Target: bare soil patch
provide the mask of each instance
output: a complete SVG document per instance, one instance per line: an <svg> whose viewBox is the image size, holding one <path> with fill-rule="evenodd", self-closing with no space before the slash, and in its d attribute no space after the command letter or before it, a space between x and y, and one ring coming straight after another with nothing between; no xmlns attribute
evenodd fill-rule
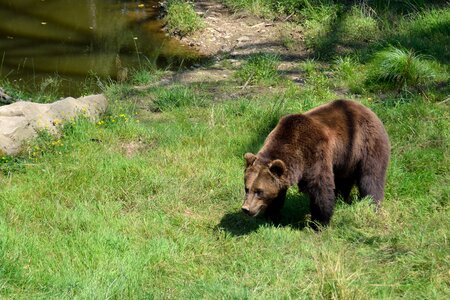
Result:
<svg viewBox="0 0 450 300"><path fill-rule="evenodd" d="M128 158L131 158L148 150L153 147L154 147L154 143L147 143L141 139L137 139L137 140L123 142L120 146L120 149L123 155Z"/></svg>
<svg viewBox="0 0 450 300"><path fill-rule="evenodd" d="M302 31L299 26L289 26L287 22L267 20L262 19L252 16L240 14L234 14L228 10L225 6L217 1L205 0L195 1L194 7L197 13L202 16L206 25L204 29L195 33L191 36L181 38L181 42L194 48L202 54L206 56L229 55L235 58L237 57L259 52L273 53L293 59L305 56L304 52Z"/></svg>

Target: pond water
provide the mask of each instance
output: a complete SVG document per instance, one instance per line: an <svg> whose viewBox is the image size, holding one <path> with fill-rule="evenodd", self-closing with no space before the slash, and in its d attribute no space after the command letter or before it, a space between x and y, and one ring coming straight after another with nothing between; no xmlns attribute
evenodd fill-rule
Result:
<svg viewBox="0 0 450 300"><path fill-rule="evenodd" d="M161 30L163 23L158 19L159 9L158 1L85 0L0 0L0 79L7 80L30 91L42 90L42 85L52 81L57 81L62 94L76 96L89 75L93 75L103 78L123 79L133 69L143 68L151 63L161 67L178 67L182 64L197 59L197 53L187 47L183 46L175 39L168 38Z"/></svg>

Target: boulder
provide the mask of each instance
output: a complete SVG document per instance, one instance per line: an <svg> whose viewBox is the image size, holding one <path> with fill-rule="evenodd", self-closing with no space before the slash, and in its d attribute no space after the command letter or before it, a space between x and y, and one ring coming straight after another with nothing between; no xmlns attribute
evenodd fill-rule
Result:
<svg viewBox="0 0 450 300"><path fill-rule="evenodd" d="M107 100L103 94L100 94L77 98L77 99L70 97L48 104L42 104L25 101L19 101L9 105L4 106L0 106L0 155L15 155L19 153L24 142L36 137L39 131L46 130L53 134L57 134L59 126L65 122L73 120L78 117L83 116L95 121L102 114L106 112L107 106Z"/></svg>

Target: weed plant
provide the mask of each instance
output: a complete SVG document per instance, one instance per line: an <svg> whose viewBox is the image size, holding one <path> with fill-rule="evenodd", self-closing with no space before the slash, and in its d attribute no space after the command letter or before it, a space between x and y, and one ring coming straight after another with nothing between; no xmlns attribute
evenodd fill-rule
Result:
<svg viewBox="0 0 450 300"><path fill-rule="evenodd" d="M222 2L232 9L237 11L240 10L246 10L259 17L274 18L282 16L292 16L299 12L302 8L307 7L312 5L310 4L318 2L314 0L222 0Z"/></svg>

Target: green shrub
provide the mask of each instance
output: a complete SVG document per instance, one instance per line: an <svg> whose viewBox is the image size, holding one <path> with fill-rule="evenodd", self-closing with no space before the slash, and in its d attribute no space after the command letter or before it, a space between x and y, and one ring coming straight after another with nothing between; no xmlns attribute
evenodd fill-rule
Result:
<svg viewBox="0 0 450 300"><path fill-rule="evenodd" d="M170 34L177 34L183 36L191 34L196 31L204 27L203 21L196 13L193 8L192 4L189 3L182 0L172 0L168 2L167 15L165 18L166 24L167 29Z"/></svg>
<svg viewBox="0 0 450 300"><path fill-rule="evenodd" d="M237 71L236 76L246 83L270 82L278 78L277 68L279 61L278 55L270 54L260 53L252 56L248 59L246 63Z"/></svg>
<svg viewBox="0 0 450 300"><path fill-rule="evenodd" d="M379 83L398 89L404 89L417 88L421 86L428 85L440 81L444 81L448 79L448 74L439 64L421 55L416 55L413 51L391 47L377 53L369 66L369 72L368 83L372 82Z"/></svg>

